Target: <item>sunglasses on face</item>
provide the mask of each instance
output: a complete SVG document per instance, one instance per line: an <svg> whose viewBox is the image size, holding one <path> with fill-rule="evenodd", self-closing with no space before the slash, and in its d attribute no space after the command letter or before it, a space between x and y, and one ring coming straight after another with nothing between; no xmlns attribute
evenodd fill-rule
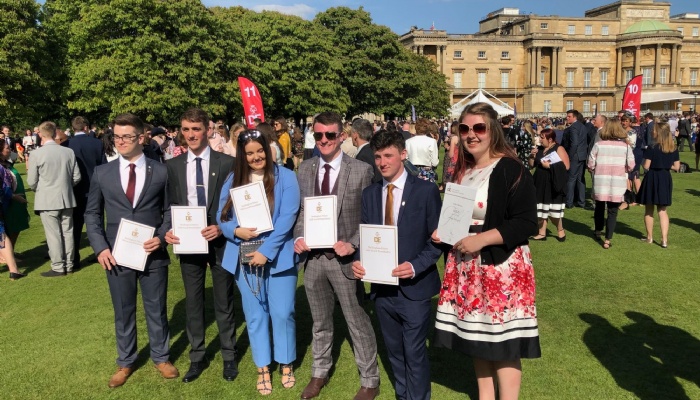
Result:
<svg viewBox="0 0 700 400"><path fill-rule="evenodd" d="M325 135L326 139L331 141L336 139L338 137L339 133L335 132L325 132ZM319 141L323 139L324 133L322 132L314 132L313 134L314 140Z"/></svg>
<svg viewBox="0 0 700 400"><path fill-rule="evenodd" d="M464 136L468 135L468 134L470 130L474 132L476 134L483 134L487 131L487 127L486 123L480 123L474 124L471 128L469 125L460 123L459 126L459 131L460 135Z"/></svg>
<svg viewBox="0 0 700 400"><path fill-rule="evenodd" d="M243 143L250 139L255 139L259 138L263 135L260 131L256 130L247 130L242 132L241 132L238 137L238 141Z"/></svg>

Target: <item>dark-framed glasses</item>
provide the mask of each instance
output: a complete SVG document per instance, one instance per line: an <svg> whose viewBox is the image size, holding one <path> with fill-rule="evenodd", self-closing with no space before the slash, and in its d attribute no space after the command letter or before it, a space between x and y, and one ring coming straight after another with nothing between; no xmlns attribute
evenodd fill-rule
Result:
<svg viewBox="0 0 700 400"><path fill-rule="evenodd" d="M261 131L255 130L246 130L242 132L241 132L238 137L238 141L243 143L251 139L256 139L260 138L262 135Z"/></svg>
<svg viewBox="0 0 700 400"><path fill-rule="evenodd" d="M460 123L458 129L461 136L467 136L470 130L479 135L486 133L487 129L487 127L486 123L477 123L470 127L470 126L466 124Z"/></svg>
<svg viewBox="0 0 700 400"><path fill-rule="evenodd" d="M325 136L327 140L334 140L339 136L339 132L325 132ZM323 136L324 136L324 132L315 132L314 131L313 136L316 142L322 140Z"/></svg>
<svg viewBox="0 0 700 400"><path fill-rule="evenodd" d="M117 135L113 135L113 138L115 142L123 141L124 142L129 143L133 143L138 136L139 135L127 135L121 136Z"/></svg>

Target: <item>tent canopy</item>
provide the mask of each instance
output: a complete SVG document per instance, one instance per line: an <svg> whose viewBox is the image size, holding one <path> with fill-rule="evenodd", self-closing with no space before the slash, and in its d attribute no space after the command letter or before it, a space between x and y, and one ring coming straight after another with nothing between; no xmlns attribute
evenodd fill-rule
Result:
<svg viewBox="0 0 700 400"><path fill-rule="evenodd" d="M642 94L641 103L651 103L669 101L673 100L688 99L692 99L695 97L693 95L689 95L678 92L644 92L643 90Z"/></svg>
<svg viewBox="0 0 700 400"><path fill-rule="evenodd" d="M514 114L514 111L507 103L503 102L494 96L482 89L478 89L451 107L451 114L452 118L458 118L465 107L474 103L483 102L491 105L498 114L499 116L504 116ZM493 98L493 101L486 96L487 94Z"/></svg>

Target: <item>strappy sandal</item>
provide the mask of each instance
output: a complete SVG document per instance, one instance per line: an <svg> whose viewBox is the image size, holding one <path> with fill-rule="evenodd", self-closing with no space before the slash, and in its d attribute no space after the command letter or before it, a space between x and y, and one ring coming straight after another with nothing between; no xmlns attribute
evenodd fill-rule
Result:
<svg viewBox="0 0 700 400"><path fill-rule="evenodd" d="M270 376L270 372L268 366L263 368L258 368L258 378L256 388L259 393L264 396L272 394L272 386ZM267 379L265 379L265 375L267 375Z"/></svg>
<svg viewBox="0 0 700 400"><path fill-rule="evenodd" d="M558 240L560 242L564 242L566 239L566 234L565 229L561 229L560 231L559 229L557 235L556 240ZM557 236L562 232L564 232L564 236Z"/></svg>
<svg viewBox="0 0 700 400"><path fill-rule="evenodd" d="M604 240L602 245L603 249L608 249L613 246L612 245L610 241L610 240L605 239L607 240Z"/></svg>
<svg viewBox="0 0 700 400"><path fill-rule="evenodd" d="M296 380L294 375L293 366L292 364L281 364L280 366L281 382L283 387L287 389L293 388L295 386ZM287 372L284 371L287 370Z"/></svg>

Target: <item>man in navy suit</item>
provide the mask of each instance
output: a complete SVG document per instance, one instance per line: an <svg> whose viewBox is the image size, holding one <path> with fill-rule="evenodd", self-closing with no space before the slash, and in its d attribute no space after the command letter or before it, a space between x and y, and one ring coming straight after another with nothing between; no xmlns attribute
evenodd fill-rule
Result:
<svg viewBox="0 0 700 400"><path fill-rule="evenodd" d="M426 342L430 321L431 298L439 292L440 284L436 263L442 252L431 240L431 235L437 228L441 205L441 198L436 185L417 178L406 171L402 163L406 158L405 141L400 133L381 130L372 137L370 144L375 156L375 162L383 177L382 181L369 186L362 192L362 224L394 225L398 227L398 264L391 273L399 279L399 286L372 284L371 296L375 301L376 311L394 375L397 399L431 399L429 367ZM358 280L364 277L366 271L361 260L353 262L353 273Z"/></svg>
<svg viewBox="0 0 700 400"><path fill-rule="evenodd" d="M374 133L372 123L364 119L357 119L352 122L351 129L351 137L353 141L353 145L357 148L357 153L354 158L365 162L372 166L374 173L372 183L379 182L382 180L382 176L374 161L374 154L369 143L369 141Z"/></svg>
<svg viewBox="0 0 700 400"><path fill-rule="evenodd" d="M85 213L90 184L95 167L107 162L104 154L102 141L86 134L88 123L84 117L76 115L71 124L75 134L67 141L67 145L75 154L78 167L83 178L73 189L77 204L73 211L73 229L74 245L73 258L74 256L73 269L75 270L80 268L80 255L79 251L81 247L80 241L85 219L84 215Z"/></svg>

